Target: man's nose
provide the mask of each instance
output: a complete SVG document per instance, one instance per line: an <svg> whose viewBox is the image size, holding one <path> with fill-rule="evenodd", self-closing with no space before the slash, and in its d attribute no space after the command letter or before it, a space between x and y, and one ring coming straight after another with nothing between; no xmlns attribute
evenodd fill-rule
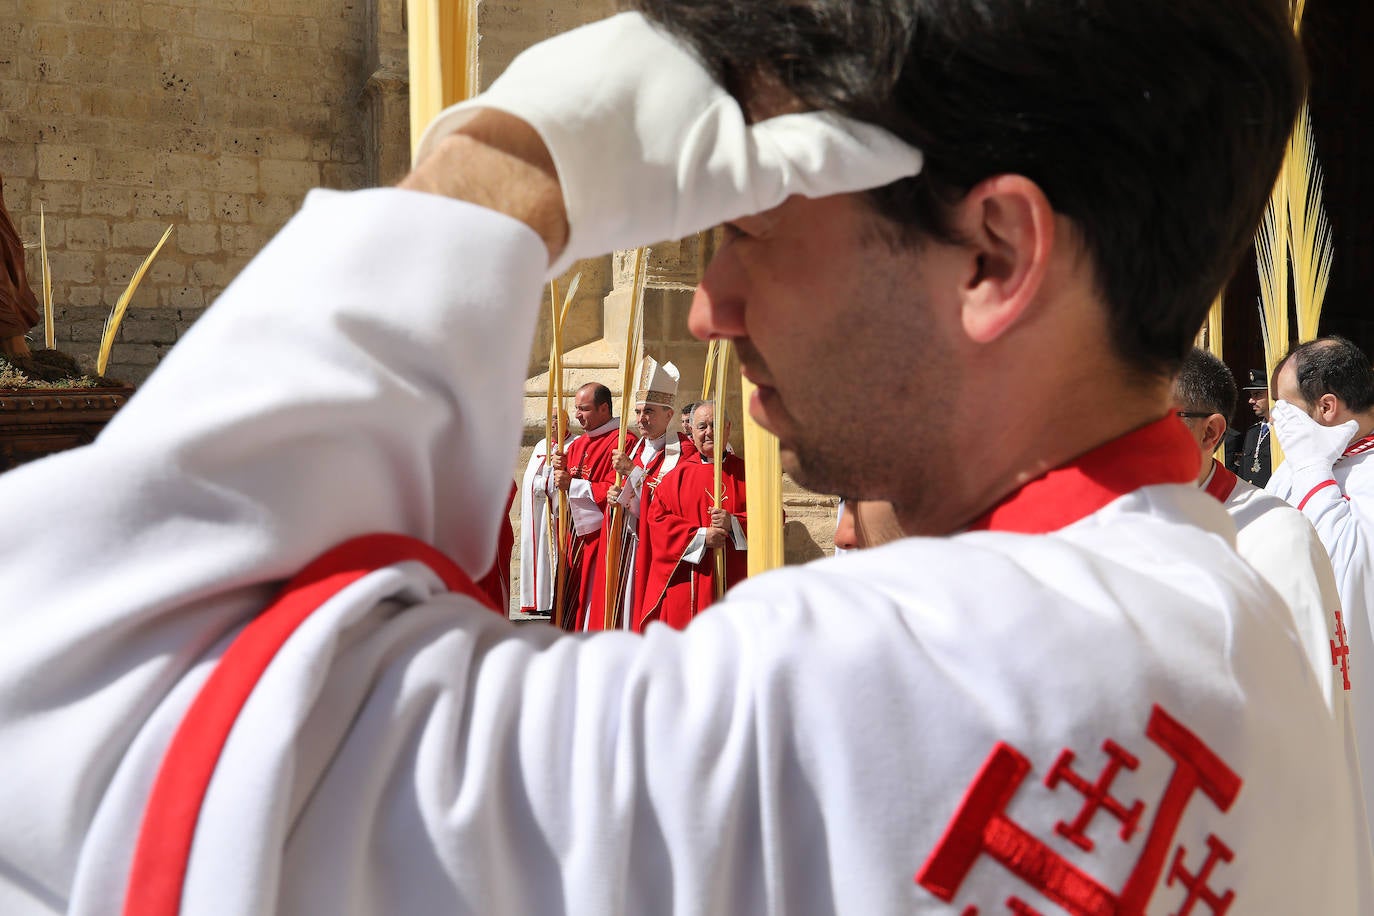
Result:
<svg viewBox="0 0 1374 916"><path fill-rule="evenodd" d="M738 260L730 250L728 242L713 258L694 294L688 318L688 328L698 339L730 338L747 336L744 318L744 277Z"/></svg>

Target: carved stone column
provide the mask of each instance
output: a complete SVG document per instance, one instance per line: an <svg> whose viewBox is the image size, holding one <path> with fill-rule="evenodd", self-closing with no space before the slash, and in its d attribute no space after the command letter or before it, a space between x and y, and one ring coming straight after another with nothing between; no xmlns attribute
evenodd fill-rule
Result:
<svg viewBox="0 0 1374 916"><path fill-rule="evenodd" d="M408 50L404 0L368 0L367 46L370 75L364 88L362 102L365 112L365 158L368 185L374 187L394 184L407 173L410 161Z"/></svg>

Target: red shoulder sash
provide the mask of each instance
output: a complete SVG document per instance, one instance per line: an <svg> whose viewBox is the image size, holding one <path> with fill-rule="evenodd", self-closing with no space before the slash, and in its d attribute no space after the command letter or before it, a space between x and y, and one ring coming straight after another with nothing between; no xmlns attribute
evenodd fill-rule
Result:
<svg viewBox="0 0 1374 916"><path fill-rule="evenodd" d="M189 708L167 750L152 789L137 842L123 911L126 916L174 916L179 912L189 856L200 810L228 734L258 681L282 645L313 612L348 585L381 568L409 560L421 561L437 574L452 592L467 595L495 612L495 607L464 571L436 549L410 537L393 534L375 534L348 540L313 561L286 585L279 597L235 638Z"/></svg>

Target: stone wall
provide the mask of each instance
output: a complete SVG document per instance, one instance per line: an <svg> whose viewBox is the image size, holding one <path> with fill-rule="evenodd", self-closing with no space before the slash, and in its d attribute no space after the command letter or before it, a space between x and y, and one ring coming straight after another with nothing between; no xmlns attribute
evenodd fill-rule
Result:
<svg viewBox="0 0 1374 916"><path fill-rule="evenodd" d="M27 242L38 240L40 207L44 210L53 276L58 346L84 359L93 355L105 317L136 269L169 224L175 230L135 298L114 351L110 374L139 382L225 285L294 212L310 187L357 188L370 182L364 94L379 55L376 47L383 17L393 35L399 32L400 0L172 0L0 0L0 164L6 202ZM30 251L30 276L38 276L37 251Z"/></svg>
<svg viewBox="0 0 1374 916"><path fill-rule="evenodd" d="M395 183L409 163L408 60L403 0L0 0L0 166L6 202L26 241L37 244L40 206L46 214L59 348L92 362L106 316L133 273L169 224L175 232L139 289L114 349L110 374L138 383L231 280L298 208L307 191L318 186L347 189ZM698 397L706 346L686 333L686 309L716 240L705 235L652 246L644 321L646 351L682 367L682 402ZM633 260L624 252L576 265L584 280L568 326L569 384L602 380L618 392ZM487 87L522 49L541 39L614 12L615 0L482 0L478 6L478 83ZM828 548L834 502L788 486L789 560L806 559ZM532 346L528 375L526 445L541 437L550 332L545 319ZM39 276L37 250L29 251L30 277ZM728 393L737 413L737 384Z"/></svg>

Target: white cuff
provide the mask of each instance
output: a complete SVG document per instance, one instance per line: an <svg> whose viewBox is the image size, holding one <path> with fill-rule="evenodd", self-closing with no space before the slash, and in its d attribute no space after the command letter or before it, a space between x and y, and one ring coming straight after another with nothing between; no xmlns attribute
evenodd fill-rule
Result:
<svg viewBox="0 0 1374 916"><path fill-rule="evenodd" d="M699 563L705 555L706 549L705 539L709 528L699 528L697 533L689 543L687 548L682 557L683 562L695 564Z"/></svg>

